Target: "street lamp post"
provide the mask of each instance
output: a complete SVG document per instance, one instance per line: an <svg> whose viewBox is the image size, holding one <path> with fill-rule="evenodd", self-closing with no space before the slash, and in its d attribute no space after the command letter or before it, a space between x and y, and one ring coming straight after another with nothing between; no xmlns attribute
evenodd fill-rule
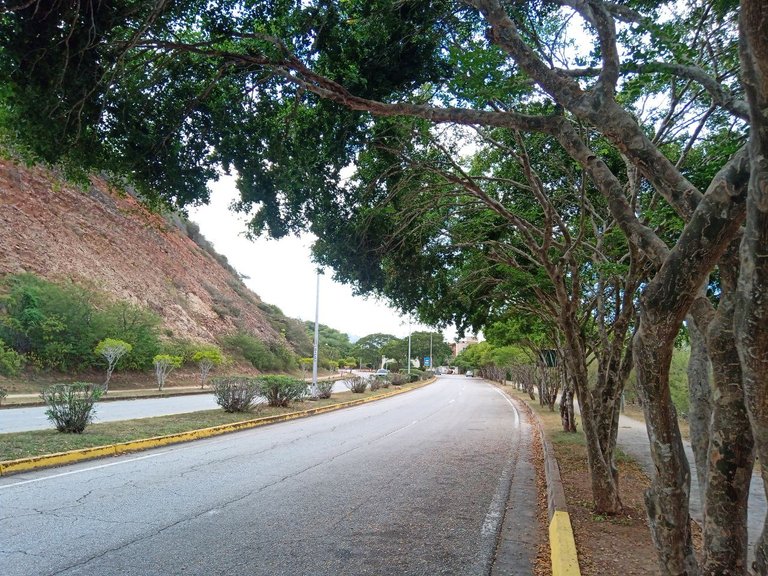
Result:
<svg viewBox="0 0 768 576"><path fill-rule="evenodd" d="M411 322L409 317L409 322L408 326L409 330L408 339L408 348L407 369L407 373L409 377L409 381L410 380L411 368Z"/></svg>
<svg viewBox="0 0 768 576"><path fill-rule="evenodd" d="M317 396L318 388L317 384L318 380L318 358L319 336L319 298L320 276L320 270L317 271L316 290L316 308L314 332L313 363L312 388L312 394Z"/></svg>

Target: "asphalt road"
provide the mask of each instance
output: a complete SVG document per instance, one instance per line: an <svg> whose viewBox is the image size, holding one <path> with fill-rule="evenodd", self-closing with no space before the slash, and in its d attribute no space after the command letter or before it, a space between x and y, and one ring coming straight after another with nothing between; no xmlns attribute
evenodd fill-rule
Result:
<svg viewBox="0 0 768 576"><path fill-rule="evenodd" d="M191 394L173 397L107 401L98 402L95 407L94 422L103 422L125 420L209 410L218 408L213 394ZM54 428L45 414L46 407L34 406L33 407L7 408L0 411L0 434ZM339 392L348 390L343 380L334 384L333 391Z"/></svg>
<svg viewBox="0 0 768 576"><path fill-rule="evenodd" d="M437 383L403 395L341 411L168 448L0 479L0 565L3 576L68 575L227 575L383 575L488 574L522 438L529 437L511 403L488 383L461 377L442 377ZM516 533L535 534L534 519L517 519L508 511L505 526L514 520ZM529 574L533 546L524 543L516 574ZM533 482L522 487L530 492L524 500L535 501Z"/></svg>

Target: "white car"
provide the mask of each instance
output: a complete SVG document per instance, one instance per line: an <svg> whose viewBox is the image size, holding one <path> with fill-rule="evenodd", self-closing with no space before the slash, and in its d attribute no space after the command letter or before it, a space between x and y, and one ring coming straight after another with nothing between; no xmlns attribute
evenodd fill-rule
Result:
<svg viewBox="0 0 768 576"><path fill-rule="evenodd" d="M469 377L473 377L474 375L473 371L471 370L467 370L465 373L466 376Z"/></svg>
<svg viewBox="0 0 768 576"><path fill-rule="evenodd" d="M379 377L385 377L389 375L390 371L386 369L382 368L375 372L374 376Z"/></svg>

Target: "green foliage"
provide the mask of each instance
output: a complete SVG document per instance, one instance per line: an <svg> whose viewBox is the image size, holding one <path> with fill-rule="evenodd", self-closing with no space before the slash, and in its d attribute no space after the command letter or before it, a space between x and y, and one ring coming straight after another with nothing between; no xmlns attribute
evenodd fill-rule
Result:
<svg viewBox="0 0 768 576"><path fill-rule="evenodd" d="M7 276L0 286L0 338L17 353L25 355L31 364L43 369L69 371L97 367L103 360L94 350L99 342L108 337L121 340L132 346L131 354L122 361L126 369L144 369L151 365L153 356L159 351L158 336L159 319L156 315L124 302L111 303L97 293L72 283L53 283L29 274Z"/></svg>
<svg viewBox="0 0 768 576"><path fill-rule="evenodd" d="M94 404L100 397L102 393L101 387L86 383L79 382L71 384L57 384L47 388L40 394L47 407L45 414L54 424L58 431L68 433L82 433L92 420L94 413Z"/></svg>
<svg viewBox="0 0 768 576"><path fill-rule="evenodd" d="M0 375L2 375L10 377L18 375L24 363L24 357L12 349L6 346L4 342L0 339Z"/></svg>
<svg viewBox="0 0 768 576"><path fill-rule="evenodd" d="M352 346L348 335L321 323L318 328L319 337L318 346L318 354L320 363L329 370L332 362L335 364L336 368L344 362L347 357L351 355ZM308 338L314 339L314 323L307 321L305 324L305 330ZM352 365L357 366L356 359Z"/></svg>
<svg viewBox="0 0 768 576"><path fill-rule="evenodd" d="M160 346L163 354L181 357L182 365L196 363L193 358L199 347L197 343L185 338L180 338L176 337L166 341Z"/></svg>
<svg viewBox="0 0 768 576"><path fill-rule="evenodd" d="M317 383L317 397L320 399L326 399L331 397L333 388L335 381L328 379L324 380L319 380Z"/></svg>
<svg viewBox="0 0 768 576"><path fill-rule="evenodd" d="M308 385L303 381L289 376L279 375L271 375L267 376L262 376L257 379L259 384L261 394L266 398L269 405L274 406L286 407L290 402L299 400L306 396Z"/></svg>
<svg viewBox="0 0 768 576"><path fill-rule="evenodd" d="M239 332L222 338L222 345L230 352L241 356L248 361L256 368L263 371L274 371L295 369L296 365L296 356L284 343L272 343L266 344L244 332Z"/></svg>
<svg viewBox="0 0 768 576"><path fill-rule="evenodd" d="M384 347L392 341L397 340L395 336L388 334L378 333L370 334L358 339L352 347L351 355L361 359L364 366L371 368L376 368L380 365Z"/></svg>
<svg viewBox="0 0 768 576"><path fill-rule="evenodd" d="M159 354L153 357L153 363L155 367L156 376L159 390L163 390L167 376L175 369L180 367L183 363L183 359L181 356L177 356L166 354Z"/></svg>
<svg viewBox="0 0 768 576"><path fill-rule="evenodd" d="M98 340L97 333L100 329L94 316L94 294L71 283L59 285L47 282L29 274L6 277L4 285L6 292L0 300L3 313L0 323L0 337L17 352L27 355L31 363L42 368L64 371L86 368L94 362L93 350Z"/></svg>
<svg viewBox="0 0 768 576"><path fill-rule="evenodd" d="M242 376L229 376L213 378L211 384L216 401L225 411L230 413L237 412L246 412L251 410L254 406L255 401L260 392L260 387L258 379Z"/></svg>
<svg viewBox="0 0 768 576"><path fill-rule="evenodd" d="M425 373L423 371L415 369L412 368L409 374L407 372L406 375L410 382L416 382L424 378Z"/></svg>
<svg viewBox="0 0 768 576"><path fill-rule="evenodd" d="M224 361L225 359L220 349L214 346L204 346L206 347L198 348L192 355L192 361L195 362L200 370L201 380L201 389L205 386L206 380L211 369L216 366L220 366Z"/></svg>
<svg viewBox="0 0 768 576"><path fill-rule="evenodd" d="M159 338L161 323L161 318L156 314L148 310L124 301L105 304L103 311L95 311L96 316L101 318L103 325L102 332L132 344L132 349L130 355L123 359L121 365L123 369L132 370L145 370L151 368L153 357L160 352L160 342Z"/></svg>
<svg viewBox="0 0 768 576"><path fill-rule="evenodd" d="M295 352L302 356L311 356L313 353L313 337L307 334L306 330L305 323L300 320L286 317L279 307L264 302L260 302L256 305L265 315L267 320L274 329L288 342Z"/></svg>
<svg viewBox="0 0 768 576"><path fill-rule="evenodd" d="M224 357L220 349L214 346L207 346L203 347L200 347L191 355L191 361L197 364L206 363L215 366L220 366L224 361Z"/></svg>
<svg viewBox="0 0 768 576"><path fill-rule="evenodd" d="M111 338L105 338L99 342L94 350L95 354L104 357L110 365L115 365L126 355L130 353L132 349L132 345L122 340ZM109 359L115 357L114 361Z"/></svg>

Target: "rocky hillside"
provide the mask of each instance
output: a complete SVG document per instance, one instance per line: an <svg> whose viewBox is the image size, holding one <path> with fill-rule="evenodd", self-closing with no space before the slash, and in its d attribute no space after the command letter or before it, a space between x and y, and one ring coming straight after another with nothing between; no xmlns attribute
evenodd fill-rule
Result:
<svg viewBox="0 0 768 576"><path fill-rule="evenodd" d="M176 218L168 218L151 212L132 196L114 190L103 180L93 179L88 190L65 183L52 172L41 168L28 168L3 160L0 166L0 274L30 272L50 280L70 279L151 309L164 319L166 334L201 342L214 342L218 336L241 330L268 341L279 337L265 313L270 307L261 302L258 296L248 290L223 257L215 254L208 243L196 234L196 227Z"/></svg>

